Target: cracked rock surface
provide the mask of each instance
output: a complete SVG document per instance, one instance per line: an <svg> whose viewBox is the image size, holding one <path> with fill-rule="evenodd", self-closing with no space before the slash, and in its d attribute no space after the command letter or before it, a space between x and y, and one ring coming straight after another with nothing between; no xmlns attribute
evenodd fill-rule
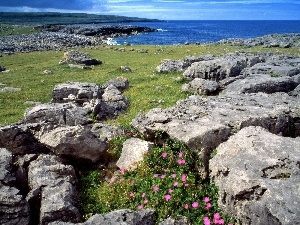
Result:
<svg viewBox="0 0 300 225"><path fill-rule="evenodd" d="M260 127L248 127L243 129L233 136L226 142L220 145L217 149L217 154L214 158L210 160L210 176L219 188L219 204L229 215L235 215L238 220L241 224L299 224L300 218L299 212L300 196L300 150L300 138L292 138L277 136Z"/></svg>

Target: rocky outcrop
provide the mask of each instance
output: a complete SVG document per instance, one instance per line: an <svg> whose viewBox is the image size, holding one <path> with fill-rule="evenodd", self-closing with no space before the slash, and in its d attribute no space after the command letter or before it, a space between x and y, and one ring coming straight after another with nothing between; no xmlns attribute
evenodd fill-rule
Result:
<svg viewBox="0 0 300 225"><path fill-rule="evenodd" d="M300 45L299 38L300 40L300 34L272 34L270 35L266 35L261 37L244 39L238 38L232 38L221 40L217 43L222 44L229 44L235 46L249 47L258 46L269 47L267 48L276 47L284 48L295 47L299 47Z"/></svg>
<svg viewBox="0 0 300 225"><path fill-rule="evenodd" d="M98 65L102 64L102 61L95 59L91 58L91 57L89 54L81 52L77 50L73 50L65 52L64 56L65 58L64 60L60 61L60 64L67 63L84 64L82 65L89 66L94 65Z"/></svg>
<svg viewBox="0 0 300 225"><path fill-rule="evenodd" d="M143 160L143 156L149 151L150 151L153 146L153 143L141 140L137 138L133 138L126 140L123 144L122 151L121 155L116 164L120 169L130 170L134 170L138 167L138 163L142 161Z"/></svg>
<svg viewBox="0 0 300 225"><path fill-rule="evenodd" d="M0 218L1 224L5 225L24 224L24 225L29 224L30 218L30 210L28 202L24 198L20 192L16 187L16 178L13 174L13 156L11 152L4 148L0 148Z"/></svg>
<svg viewBox="0 0 300 225"><path fill-rule="evenodd" d="M200 78L195 78L190 82L186 84L182 85L181 91L188 92L195 94L206 95L212 95L218 92L220 88L220 87L219 83L215 81L207 80Z"/></svg>
<svg viewBox="0 0 300 225"><path fill-rule="evenodd" d="M300 196L300 182L299 164L300 160L300 138L295 138L281 137L270 133L266 130L260 127L248 127L243 129L233 136L229 138L229 140L218 147L216 156L210 160L211 177L219 188L219 204L227 214L234 215L240 224L298 224L300 220L299 212Z"/></svg>
<svg viewBox="0 0 300 225"><path fill-rule="evenodd" d="M40 155L37 159L31 162L28 169L28 178L31 189L26 198L31 206L32 222L33 223L39 222L39 224L47 224L53 221L62 221L79 222L80 218L80 214L77 208L77 203L78 197L76 189L76 177L74 168L69 165L62 164L60 157L49 155Z"/></svg>
<svg viewBox="0 0 300 225"><path fill-rule="evenodd" d="M92 225L96 224L107 225L153 225L154 223L152 219L152 215L154 214L154 210L150 209L144 209L140 211L136 212L131 210L126 209L123 209L119 210L113 211L107 214L101 215L97 214L88 219L86 222L82 223L78 223L77 225ZM74 223L54 222L53 223L49 223L49 225L74 225Z"/></svg>

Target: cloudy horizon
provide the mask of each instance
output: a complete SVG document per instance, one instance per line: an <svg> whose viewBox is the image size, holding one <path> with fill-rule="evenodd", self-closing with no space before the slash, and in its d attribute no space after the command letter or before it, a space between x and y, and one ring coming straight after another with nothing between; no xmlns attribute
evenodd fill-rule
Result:
<svg viewBox="0 0 300 225"><path fill-rule="evenodd" d="M84 13L89 13L107 15L115 15L155 19L170 20L258 20L300 20L300 2L296 0L223 0L225 1L217 0L216 1L206 0L197 1L191 0L116 0L72 0L72 3L68 0L42 0L38 1L34 0L7 0L1 0L0 5L0 11L5 12L61 12Z"/></svg>

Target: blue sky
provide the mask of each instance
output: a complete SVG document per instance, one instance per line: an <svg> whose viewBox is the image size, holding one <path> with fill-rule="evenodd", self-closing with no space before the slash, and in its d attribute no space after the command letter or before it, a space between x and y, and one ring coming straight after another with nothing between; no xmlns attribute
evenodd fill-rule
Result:
<svg viewBox="0 0 300 225"><path fill-rule="evenodd" d="M126 16L148 18L153 18L167 20L255 20L300 20L300 0L217 0L213 1L209 0L202 0L198 1L190 0L0 0L0 11L22 11L33 12L37 11L66 12L78 12L104 14L121 15Z"/></svg>

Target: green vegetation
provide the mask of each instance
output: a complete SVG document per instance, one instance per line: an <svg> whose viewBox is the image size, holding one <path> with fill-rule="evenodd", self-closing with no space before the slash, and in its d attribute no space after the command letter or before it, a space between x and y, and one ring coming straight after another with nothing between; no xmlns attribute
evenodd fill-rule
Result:
<svg viewBox="0 0 300 225"><path fill-rule="evenodd" d="M205 45L149 46L101 46L91 49L86 48L78 50L88 53L94 58L102 60L103 64L87 70L72 69L58 63L63 57L63 51L52 51L23 53L4 55L0 58L0 64L12 72L0 74L0 85L21 88L21 92L0 93L0 124L9 124L20 120L29 106L23 103L30 101L45 103L51 101L51 94L55 84L62 83L68 81L91 82L102 84L108 80L121 76L129 78L130 88L124 94L131 102L130 106L126 113L121 115L115 120L107 121L114 125L119 125L129 128L131 120L140 112L145 112L156 107L166 108L172 106L179 100L188 96L180 90L183 81L176 77L181 77L183 73L158 74L155 69L163 59L179 59L188 55L197 56L205 54L221 55L238 50L245 51L265 51L261 48L241 49L237 47L222 45L209 44ZM86 219L92 212L104 213L117 208L129 208L136 209L155 207L157 222L169 216L185 215L190 218L194 224L208 224L208 220L216 220L228 224L234 221L220 212L217 203L217 188L208 180L201 180L196 171L200 161L194 153L181 144L167 141L164 146L155 146L153 150L146 154L144 161L135 172L121 170L117 179L112 182L106 181L105 177L111 178L114 171L108 170L81 172L80 183L81 208L85 214ZM111 141L110 146L111 160L115 160L119 157L123 142L133 134L126 137L121 137ZM273 50L284 53L300 54L300 50L295 48L285 49L277 49ZM133 72L125 72L120 69L121 66L129 66ZM50 70L54 74L44 75L43 70ZM147 49L149 53L139 53L138 49ZM216 154L215 150L212 155Z"/></svg>
<svg viewBox="0 0 300 225"><path fill-rule="evenodd" d="M0 37L2 37L12 35L29 34L37 32L37 31L34 27L30 26L11 25L4 24L0 24Z"/></svg>
<svg viewBox="0 0 300 225"><path fill-rule="evenodd" d="M100 173L96 171L90 172L81 180L80 188L82 208L87 218L90 214L101 213L106 213L116 209L127 208L134 210L139 210L147 208L153 208L156 212L156 222L158 223L169 217L176 218L180 215L189 218L192 224L204 224L205 220L218 221L216 224L224 224L233 223L234 220L221 213L217 203L217 187L208 180L203 180L199 177L197 168L199 168L201 161L195 152L189 150L182 144L170 141L166 141L165 145L161 147L156 146L150 151L144 153L144 161L140 163L139 168L134 171L126 171L121 168L118 176L114 176L108 181L104 181L105 173Z"/></svg>
<svg viewBox="0 0 300 225"><path fill-rule="evenodd" d="M155 20L133 17L129 17L110 15L100 15L80 13L66 13L44 12L1 12L0 17L0 24L23 25L30 25L34 26L38 25L59 24L74 24L78 23L82 24L93 23L104 23L125 22L129 22L152 21L159 21Z"/></svg>

